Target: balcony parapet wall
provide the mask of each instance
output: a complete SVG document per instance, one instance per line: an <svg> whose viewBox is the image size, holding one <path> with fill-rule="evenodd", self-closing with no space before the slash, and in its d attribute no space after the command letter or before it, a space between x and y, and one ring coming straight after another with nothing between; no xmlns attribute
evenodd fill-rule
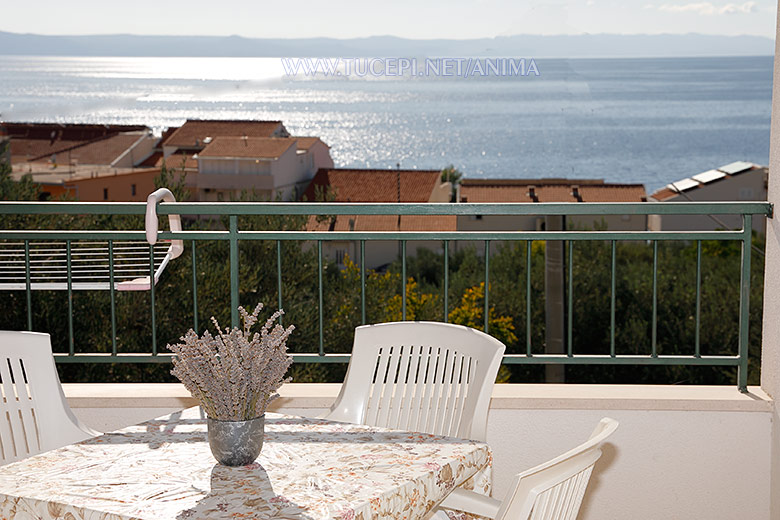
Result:
<svg viewBox="0 0 780 520"><path fill-rule="evenodd" d="M620 421L620 428L605 447L581 511L580 520L685 518L706 520L743 518L770 520L771 489L770 484L773 401L759 387L750 387L747 394L729 386L523 385L496 385L493 394L488 424L488 441L494 453L494 496L501 497L506 492L514 474L556 456L584 440L601 417L610 416ZM181 384L64 384L65 393L76 414L88 425L106 431L132 424L196 404ZM273 411L314 417L326 411L338 394L340 384L286 384L272 407Z"/></svg>

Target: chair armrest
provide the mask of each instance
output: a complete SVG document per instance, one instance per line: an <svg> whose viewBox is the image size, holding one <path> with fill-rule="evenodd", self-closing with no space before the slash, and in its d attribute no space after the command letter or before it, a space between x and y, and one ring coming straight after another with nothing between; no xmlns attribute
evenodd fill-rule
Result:
<svg viewBox="0 0 780 520"><path fill-rule="evenodd" d="M456 510L474 514L490 518L496 518L501 505L500 501L472 491L456 489L439 504L440 508Z"/></svg>

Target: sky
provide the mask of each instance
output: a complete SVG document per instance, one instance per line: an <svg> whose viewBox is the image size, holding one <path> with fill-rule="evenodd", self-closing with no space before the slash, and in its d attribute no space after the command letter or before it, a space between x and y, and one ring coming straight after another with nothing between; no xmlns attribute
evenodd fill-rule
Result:
<svg viewBox="0 0 780 520"><path fill-rule="evenodd" d="M630 34L691 33L775 37L777 0L719 1L675 0L565 0L561 1L475 0L397 0L393 1L355 0L297 0L293 3L255 0L186 0L137 0L131 3L119 3L103 0L36 0L7 2L3 5L0 31L45 34L78 34L235 35L258 38L293 38L316 37L351 38L378 35L389 35L418 39L443 38L465 39L523 34L575 34L592 33Z"/></svg>

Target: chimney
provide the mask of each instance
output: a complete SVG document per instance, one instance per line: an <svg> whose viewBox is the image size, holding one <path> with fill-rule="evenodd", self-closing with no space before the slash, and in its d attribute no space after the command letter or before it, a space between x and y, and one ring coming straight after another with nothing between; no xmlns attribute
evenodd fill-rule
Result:
<svg viewBox="0 0 780 520"><path fill-rule="evenodd" d="M582 198L580 193L579 190L579 185L572 185L571 188L571 194L578 202L582 202Z"/></svg>
<svg viewBox="0 0 780 520"><path fill-rule="evenodd" d="M535 186L533 185L529 185L528 188L527 196L533 200L534 202L538 202L538 197L535 191Z"/></svg>

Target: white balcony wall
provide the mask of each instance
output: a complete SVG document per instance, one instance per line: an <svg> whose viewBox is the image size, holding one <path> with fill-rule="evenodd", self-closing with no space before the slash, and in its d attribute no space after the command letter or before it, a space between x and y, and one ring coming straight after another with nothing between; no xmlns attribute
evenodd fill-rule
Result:
<svg viewBox="0 0 780 520"><path fill-rule="evenodd" d="M761 385L763 390L774 398L771 445L771 454L772 468L770 481L773 492L771 500L772 519L780 519L780 412L777 401L780 396L780 239L780 222L776 216L780 203L780 178L776 178L780 169L780 17L777 22L773 85L773 96L770 143L770 157L768 181L768 201L774 204L775 218L767 219L765 260L764 313L762 335Z"/></svg>
<svg viewBox="0 0 780 520"><path fill-rule="evenodd" d="M607 415L620 421L620 427L605 448L585 500L580 520L647 520L670 519L703 520L769 520L779 518L770 514L772 457L771 450L773 403L760 388L750 388L750 394L740 394L735 387L568 385L497 385L494 391L488 425L488 441L494 453L494 496L501 497L507 490L513 475L571 448L586 438L600 418ZM108 432L195 404L181 384L148 384L110 385L64 385L70 404L78 417L91 426ZM282 389L282 398L276 401L275 411L314 417L325 411L338 394L339 384L287 384Z"/></svg>
<svg viewBox="0 0 780 520"><path fill-rule="evenodd" d="M320 168L334 168L334 163L330 155L330 149L324 142L318 141L311 146L308 151L312 158L312 168L314 174Z"/></svg>
<svg viewBox="0 0 780 520"><path fill-rule="evenodd" d="M664 200L664 202L709 201L761 201L766 200L767 195L765 174L763 169L738 174L730 178L719 180L702 186L698 188L688 190L679 195ZM706 215L663 215L658 217L653 229L667 231L690 230L715 230L725 227ZM742 226L742 218L738 216L726 215L719 215L717 219L730 228L739 230ZM752 228L757 232L763 234L765 230L765 217L755 216Z"/></svg>

